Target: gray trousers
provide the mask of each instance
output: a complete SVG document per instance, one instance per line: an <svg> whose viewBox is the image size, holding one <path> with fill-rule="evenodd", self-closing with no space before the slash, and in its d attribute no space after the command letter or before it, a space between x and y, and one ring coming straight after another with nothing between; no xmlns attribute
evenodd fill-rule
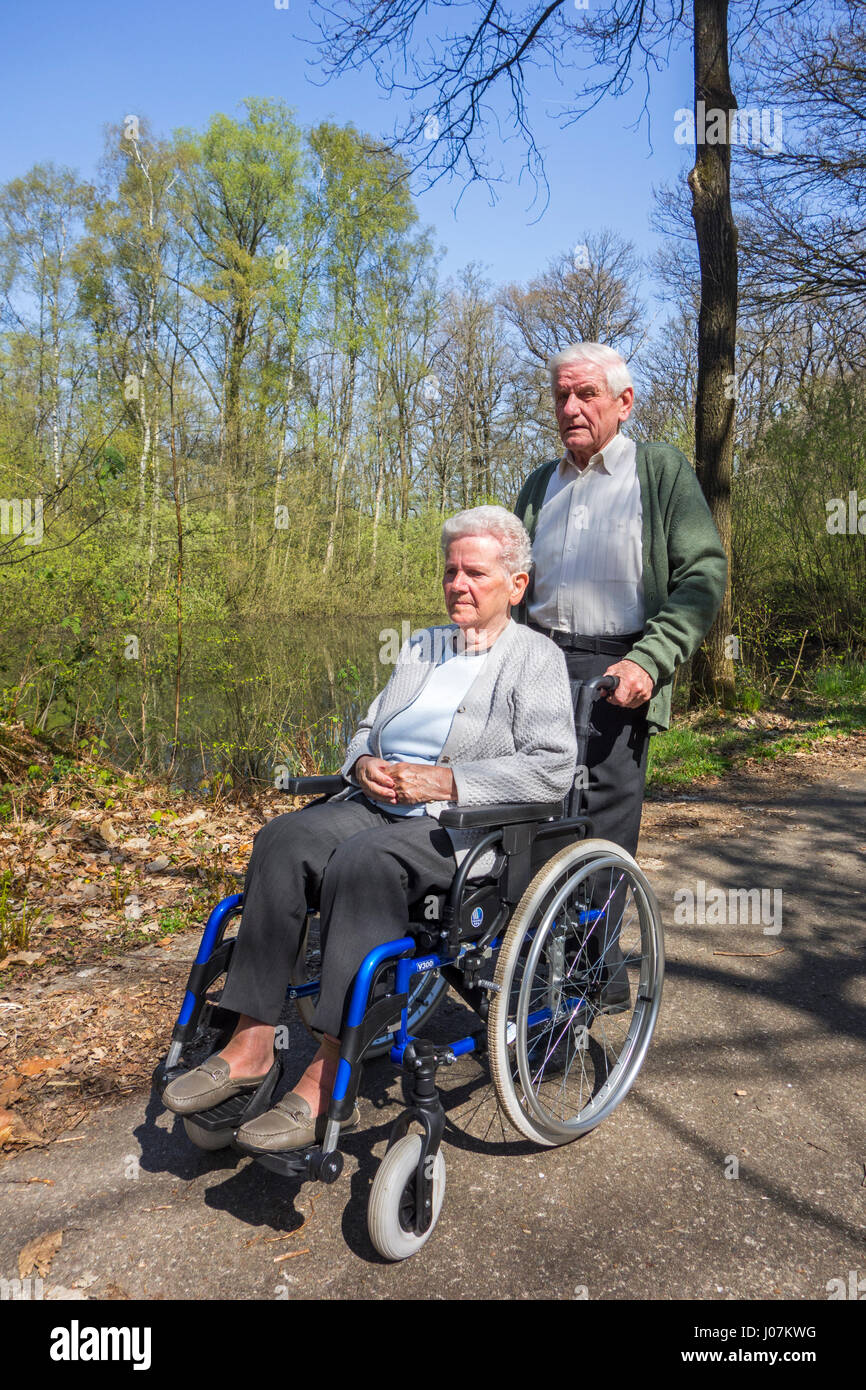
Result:
<svg viewBox="0 0 866 1390"><path fill-rule="evenodd" d="M352 985L362 960L375 947L408 934L408 908L429 894L448 890L457 869L451 839L432 816L395 817L362 798L317 804L276 817L257 833L245 879L242 921L221 1002L224 1007L272 1025L278 1022L293 968L297 961L308 906L319 909L322 945L322 985L312 1024L315 1029L339 1037Z"/></svg>

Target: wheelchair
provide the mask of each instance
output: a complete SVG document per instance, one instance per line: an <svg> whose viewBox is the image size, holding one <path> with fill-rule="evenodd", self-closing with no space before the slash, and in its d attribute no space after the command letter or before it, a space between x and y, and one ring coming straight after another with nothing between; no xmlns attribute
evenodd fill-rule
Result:
<svg viewBox="0 0 866 1390"><path fill-rule="evenodd" d="M386 1152L371 1186L367 1217L369 1236L380 1255L394 1262L412 1255L429 1239L440 1213L445 1189L445 1163L441 1147L446 1118L436 1087L436 1072L469 1052L486 1061L500 1110L520 1136L546 1148L572 1142L602 1123L629 1093L649 1048L661 1000L664 960L661 920L653 890L633 858L612 842L593 838L591 820L583 812L584 766L593 700L601 689L615 689L615 676L573 684L578 772L566 802L447 809L439 825L482 832L461 863L448 893L430 897L407 922L407 934L368 953L358 972L351 992L323 1143L301 1150L256 1155L256 1162L284 1176L334 1183L341 1173L340 1124L352 1114L364 1060L386 1055L402 1069L405 1108L392 1125ZM158 1097L175 1077L226 1045L237 1017L221 1008L215 989L230 965L234 942L225 929L242 910L242 894L220 901L209 916L166 1056L153 1073ZM183 1119L188 1138L202 1149L241 1148L235 1135L242 1124L269 1109L283 1068L279 1058L259 1088ZM317 916L309 911L305 937L287 994L308 1026L318 988ZM451 988L474 1011L480 1023L469 1035L442 1046L418 1035ZM346 785L340 775L291 778L285 790L325 800ZM471 867L491 848L497 851L492 874L470 882Z"/></svg>

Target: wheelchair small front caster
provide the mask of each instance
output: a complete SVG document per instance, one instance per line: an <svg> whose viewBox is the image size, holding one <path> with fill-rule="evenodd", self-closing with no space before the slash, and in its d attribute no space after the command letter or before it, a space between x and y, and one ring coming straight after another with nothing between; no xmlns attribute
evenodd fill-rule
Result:
<svg viewBox="0 0 866 1390"><path fill-rule="evenodd" d="M433 1164L432 1183L432 1208L430 1224L422 1233L416 1232L416 1173L422 1146L421 1135L406 1134L386 1154L375 1176L370 1193L367 1220L370 1237L375 1248L386 1259L397 1261L415 1254L430 1237L440 1214L445 1190L445 1163L441 1149L437 1151Z"/></svg>

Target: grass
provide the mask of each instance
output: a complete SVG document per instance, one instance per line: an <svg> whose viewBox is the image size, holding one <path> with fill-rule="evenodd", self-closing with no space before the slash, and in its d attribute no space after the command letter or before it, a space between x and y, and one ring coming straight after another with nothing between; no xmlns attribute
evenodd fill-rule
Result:
<svg viewBox="0 0 866 1390"><path fill-rule="evenodd" d="M214 898L202 886L191 888L187 902L158 910L155 925L145 927L134 921L116 927L107 934L101 944L101 955L113 956L120 952L163 941L167 938L193 930L201 931Z"/></svg>
<svg viewBox="0 0 866 1390"><path fill-rule="evenodd" d="M13 903L13 876L11 870L5 868L0 875L0 959L11 951L28 949L30 938L30 924L27 917L28 907L26 893L17 904Z"/></svg>
<svg viewBox="0 0 866 1390"><path fill-rule="evenodd" d="M810 748L823 741L866 731L866 663L847 662L812 673L808 686L789 700L768 703L759 711L751 698L747 703L750 712L709 709L682 717L673 728L651 739L648 767L647 792L683 788L699 778L722 775L748 759L777 758Z"/></svg>

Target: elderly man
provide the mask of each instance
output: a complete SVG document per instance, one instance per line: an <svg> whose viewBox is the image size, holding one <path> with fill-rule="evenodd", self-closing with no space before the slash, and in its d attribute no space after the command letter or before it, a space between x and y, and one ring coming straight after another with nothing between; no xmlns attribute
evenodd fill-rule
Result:
<svg viewBox="0 0 866 1390"><path fill-rule="evenodd" d="M638 842L649 734L668 727L673 671L698 649L720 606L726 583L726 556L692 467L679 449L663 444L637 444L620 432L632 409L635 393L625 360L610 348L596 343L577 343L554 356L548 364L556 416L565 455L535 468L522 488L515 509L533 540L534 576L519 618L547 635L563 649L571 679L588 679L607 672L620 678L617 690L596 706L588 752L588 807L597 836L613 840L634 855ZM606 947L603 1004L614 1010L627 1004L629 992L616 942Z"/></svg>

